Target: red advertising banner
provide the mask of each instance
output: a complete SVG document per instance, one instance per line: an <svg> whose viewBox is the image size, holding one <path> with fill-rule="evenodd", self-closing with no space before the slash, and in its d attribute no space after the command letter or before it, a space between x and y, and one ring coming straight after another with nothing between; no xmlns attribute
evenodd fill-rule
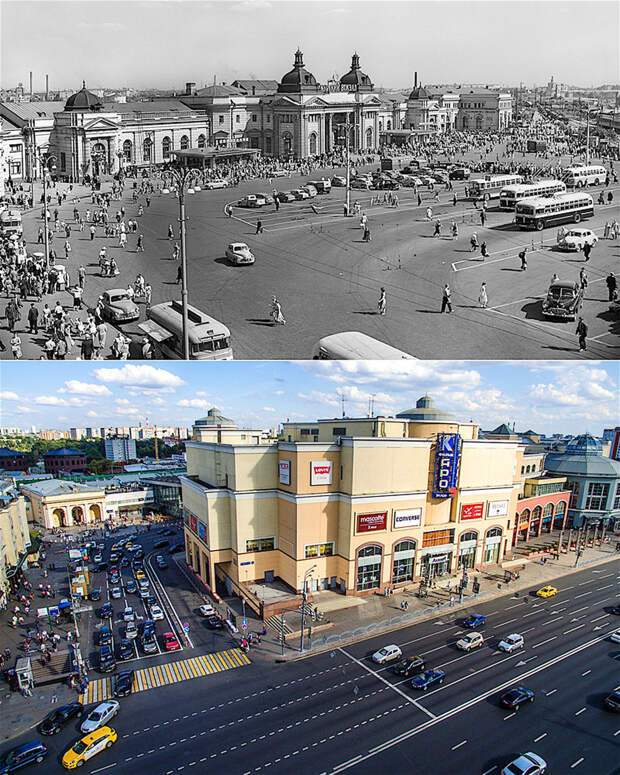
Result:
<svg viewBox="0 0 620 775"><path fill-rule="evenodd" d="M384 530L387 530L387 512L380 512L382 513L362 514L358 514L356 519L357 521L356 532L361 533Z"/></svg>
<svg viewBox="0 0 620 775"><path fill-rule="evenodd" d="M198 530L197 529L197 522L196 518L192 515L190 515L190 527L193 532L197 534Z"/></svg>
<svg viewBox="0 0 620 775"><path fill-rule="evenodd" d="M474 504L468 504L462 506L461 515L461 520L472 519L482 519L484 512L484 503L476 503Z"/></svg>

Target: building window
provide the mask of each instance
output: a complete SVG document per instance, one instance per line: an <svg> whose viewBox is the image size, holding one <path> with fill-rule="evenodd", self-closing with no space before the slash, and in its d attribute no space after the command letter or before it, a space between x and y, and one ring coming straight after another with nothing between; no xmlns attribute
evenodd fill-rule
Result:
<svg viewBox="0 0 620 775"><path fill-rule="evenodd" d="M206 146L206 138L204 134L202 134L198 136L197 143L197 147L200 148L205 148Z"/></svg>
<svg viewBox="0 0 620 775"><path fill-rule="evenodd" d="M309 436L310 434L310 429L305 428L301 428L303 429L300 429L300 433L303 437L305 435Z"/></svg>
<svg viewBox="0 0 620 775"><path fill-rule="evenodd" d="M12 144L10 145L9 146L9 152L12 153L21 153L21 145L17 144Z"/></svg>
<svg viewBox="0 0 620 775"><path fill-rule="evenodd" d="M163 159L169 159L170 157L172 144L171 142L171 138L166 136L162 141L162 155Z"/></svg>
<svg viewBox="0 0 620 775"><path fill-rule="evenodd" d="M473 568L475 564L476 545L477 543L478 535L476 531L468 531L460 536L459 543L458 569L466 569Z"/></svg>
<svg viewBox="0 0 620 775"><path fill-rule="evenodd" d="M240 115L238 114L237 113L235 117L235 121L238 125L240 122Z"/></svg>
<svg viewBox="0 0 620 775"><path fill-rule="evenodd" d="M292 152L292 135L288 132L283 134L282 139L282 150L285 155L290 155Z"/></svg>
<svg viewBox="0 0 620 775"><path fill-rule="evenodd" d="M521 474L523 475L525 472L525 466L522 466L521 469Z"/></svg>
<svg viewBox="0 0 620 775"><path fill-rule="evenodd" d="M366 131L366 148L370 149L373 145L373 141L372 128L369 127Z"/></svg>
<svg viewBox="0 0 620 775"><path fill-rule="evenodd" d="M132 159L132 143L130 140L126 140L123 142L122 151L123 157L126 162L131 163Z"/></svg>
<svg viewBox="0 0 620 775"><path fill-rule="evenodd" d="M66 155L63 151L60 154L60 163L61 171L66 171Z"/></svg>
<svg viewBox="0 0 620 775"><path fill-rule="evenodd" d="M305 548L305 558L312 558L326 556L332 556L334 553L334 542L328 542L319 544L307 545Z"/></svg>
<svg viewBox="0 0 620 775"><path fill-rule="evenodd" d="M184 134L181 138L180 145L181 150L187 150L189 147L189 138L185 135Z"/></svg>
<svg viewBox="0 0 620 775"><path fill-rule="evenodd" d="M332 432L334 436L341 436L346 435L346 427L334 427Z"/></svg>
<svg viewBox="0 0 620 775"><path fill-rule="evenodd" d="M271 153L272 147L272 142L271 137L266 137L265 140L265 152L267 153Z"/></svg>
<svg viewBox="0 0 620 775"><path fill-rule="evenodd" d="M609 484L606 484L591 482L588 486L585 508L587 510L596 510L600 511L605 509L609 492Z"/></svg>
<svg viewBox="0 0 620 775"><path fill-rule="evenodd" d="M423 534L423 547L441 546L446 544L450 544L454 542L454 530L441 530L437 531L432 531Z"/></svg>
<svg viewBox="0 0 620 775"><path fill-rule="evenodd" d="M408 582L413 580L415 567L415 555L416 545L415 541L406 540L397 544L394 548L393 562L392 581L395 584Z"/></svg>
<svg viewBox="0 0 620 775"><path fill-rule="evenodd" d="M554 507L553 503L549 503L545 505L543 512L543 519L552 517L554 509Z"/></svg>
<svg viewBox="0 0 620 775"><path fill-rule="evenodd" d="M143 143L143 162L150 162L152 158L152 141L150 138L146 138Z"/></svg>
<svg viewBox="0 0 620 775"><path fill-rule="evenodd" d="M218 115L218 123L220 124L224 124L224 115L220 115L222 114Z"/></svg>
<svg viewBox="0 0 620 775"><path fill-rule="evenodd" d="M267 122L268 124L271 123L271 116L268 114L266 118L267 118Z"/></svg>
<svg viewBox="0 0 620 775"><path fill-rule="evenodd" d="M8 165L9 171L9 176L21 176L22 165L20 161L13 160L9 159Z"/></svg>
<svg viewBox="0 0 620 775"><path fill-rule="evenodd" d="M309 151L310 155L317 155L317 136L314 132L309 135Z"/></svg>
<svg viewBox="0 0 620 775"><path fill-rule="evenodd" d="M613 510L620 510L620 483L616 486L616 491L613 504Z"/></svg>
<svg viewBox="0 0 620 775"><path fill-rule="evenodd" d="M258 119L257 116L257 114L252 114L252 119L251 117L252 122L256 123Z"/></svg>
<svg viewBox="0 0 620 775"><path fill-rule="evenodd" d="M271 537L246 540L246 552L252 552L269 551L275 549L275 537Z"/></svg>
<svg viewBox="0 0 620 775"><path fill-rule="evenodd" d="M580 488L580 482L569 482L566 487L571 490L571 493L569 507L571 509L576 509L577 507Z"/></svg>
<svg viewBox="0 0 620 775"><path fill-rule="evenodd" d="M483 561L484 564L495 564L499 562L499 556L501 544L502 531L501 528L493 528L488 531L485 540L485 545Z"/></svg>
<svg viewBox="0 0 620 775"><path fill-rule="evenodd" d="M564 516L566 508L566 503L563 501L561 501L556 505L555 510L555 517L557 518L561 516Z"/></svg>
<svg viewBox="0 0 620 775"><path fill-rule="evenodd" d="M357 591L363 591L380 587L381 574L382 546L373 545L365 547L359 551L357 565Z"/></svg>

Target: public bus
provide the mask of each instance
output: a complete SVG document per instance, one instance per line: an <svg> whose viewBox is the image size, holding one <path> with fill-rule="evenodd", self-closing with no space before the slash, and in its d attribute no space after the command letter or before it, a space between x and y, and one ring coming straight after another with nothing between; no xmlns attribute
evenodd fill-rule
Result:
<svg viewBox="0 0 620 775"><path fill-rule="evenodd" d="M0 235L10 237L15 235L18 237L22 237L23 233L23 227L21 214L18 210L12 209L5 209L0 214Z"/></svg>
<svg viewBox="0 0 620 775"><path fill-rule="evenodd" d="M355 331L350 331L330 335L322 338L315 345L312 357L316 360L391 360L410 359L417 360L414 356L384 343L363 333Z"/></svg>
<svg viewBox="0 0 620 775"><path fill-rule="evenodd" d="M527 198L552 196L556 194L566 192L566 184L559 180L548 179L529 184L520 184L502 189L500 193L500 200L499 205L500 209L510 210L514 210L517 201Z"/></svg>
<svg viewBox="0 0 620 775"><path fill-rule="evenodd" d="M483 178L474 179L469 181L468 187L469 191L469 198L476 200L482 199L486 201L490 199L499 197L501 191L505 188L523 183L523 177L516 174L507 174L503 175L487 175Z"/></svg>
<svg viewBox="0 0 620 775"><path fill-rule="evenodd" d="M183 325L182 306L180 302L173 300L151 306L147 312L147 319L138 325L154 344L154 349L158 358L181 359L185 357L183 350ZM188 305L188 322L189 358L197 360L232 360L233 354L230 339L230 331L226 326L195 307Z"/></svg>
<svg viewBox="0 0 620 775"><path fill-rule="evenodd" d="M546 198L530 199L517 202L515 210L515 219L518 226L523 229L532 229L541 230L547 227L568 222L578 223L584 218L592 217L594 213L594 202L592 197L585 193L565 193Z"/></svg>
<svg viewBox="0 0 620 775"><path fill-rule="evenodd" d="M598 165L579 165L581 166L570 167L563 170L562 179L569 188L578 188L593 185L604 184L607 176L607 172L604 166Z"/></svg>

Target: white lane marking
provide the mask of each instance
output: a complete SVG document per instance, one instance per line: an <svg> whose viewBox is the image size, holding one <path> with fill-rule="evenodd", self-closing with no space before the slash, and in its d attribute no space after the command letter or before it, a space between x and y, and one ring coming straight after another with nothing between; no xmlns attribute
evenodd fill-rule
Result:
<svg viewBox="0 0 620 775"><path fill-rule="evenodd" d="M467 740L463 740L458 744L452 747L452 749L453 751L461 747L467 743Z"/></svg>
<svg viewBox="0 0 620 775"><path fill-rule="evenodd" d="M582 673L582 677L584 677L592 672L592 670L590 669Z"/></svg>
<svg viewBox="0 0 620 775"><path fill-rule="evenodd" d="M110 768L117 766L115 762L106 766L92 771L92 775L94 775L99 772L101 772Z"/></svg>
<svg viewBox="0 0 620 775"><path fill-rule="evenodd" d="M584 761L584 757L580 757L579 759L574 762L571 766L571 769L574 768Z"/></svg>
<svg viewBox="0 0 620 775"><path fill-rule="evenodd" d="M547 734L546 732L534 739L534 742L538 742L548 735Z"/></svg>
<svg viewBox="0 0 620 775"><path fill-rule="evenodd" d="M498 765L494 765L494 766L489 769L490 770L485 771L482 775L489 775L497 769L498 769Z"/></svg>
<svg viewBox="0 0 620 775"><path fill-rule="evenodd" d="M551 690L545 694L547 695L545 696L550 696L559 690L556 689L558 688Z"/></svg>
<svg viewBox="0 0 620 775"><path fill-rule="evenodd" d="M562 634L568 634L583 627L585 627L585 624L582 624L563 632Z"/></svg>
<svg viewBox="0 0 620 775"><path fill-rule="evenodd" d="M606 618L610 616L610 614L606 614L608 613L604 614L589 621L593 623L603 618Z"/></svg>
<svg viewBox="0 0 620 775"><path fill-rule="evenodd" d="M573 715L577 716L586 711L587 709L588 708L584 707L582 708Z"/></svg>
<svg viewBox="0 0 620 775"><path fill-rule="evenodd" d="M558 636L554 636L552 637L532 646L531 648L534 649L546 644L547 643L557 639Z"/></svg>
<svg viewBox="0 0 620 775"><path fill-rule="evenodd" d="M515 716L516 714L516 712L512 712L512 713L503 718L504 721L509 719Z"/></svg>

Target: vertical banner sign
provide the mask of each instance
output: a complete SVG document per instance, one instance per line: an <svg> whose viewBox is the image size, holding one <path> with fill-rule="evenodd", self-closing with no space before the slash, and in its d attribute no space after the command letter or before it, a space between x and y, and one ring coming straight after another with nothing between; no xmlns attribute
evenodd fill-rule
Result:
<svg viewBox="0 0 620 775"><path fill-rule="evenodd" d="M332 483L332 461L319 461L317 462L311 462L311 485L323 485Z"/></svg>
<svg viewBox="0 0 620 775"><path fill-rule="evenodd" d="M290 461L284 460L279 460L279 481L281 484L290 485Z"/></svg>
<svg viewBox="0 0 620 775"><path fill-rule="evenodd" d="M610 458L614 460L620 461L620 429L615 430L615 431L610 454Z"/></svg>
<svg viewBox="0 0 620 775"><path fill-rule="evenodd" d="M197 522L196 518L192 515L190 515L190 527L192 531L196 534L197 534Z"/></svg>
<svg viewBox="0 0 620 775"><path fill-rule="evenodd" d="M461 440L459 434L451 434L441 433L437 435L434 476L433 481L433 498L446 498L450 497L450 489L456 486L458 479Z"/></svg>

